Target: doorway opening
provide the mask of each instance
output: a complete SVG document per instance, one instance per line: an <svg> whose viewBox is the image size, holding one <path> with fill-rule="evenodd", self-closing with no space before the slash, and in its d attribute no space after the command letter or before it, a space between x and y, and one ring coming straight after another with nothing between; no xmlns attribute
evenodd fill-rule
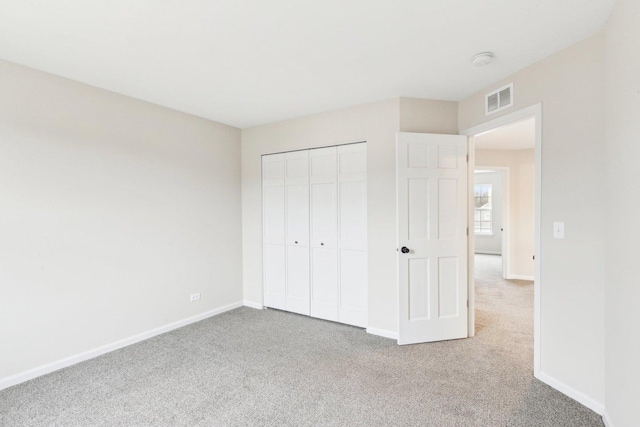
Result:
<svg viewBox="0 0 640 427"><path fill-rule="evenodd" d="M510 278L510 273L508 268L510 259L509 230L510 212L514 210L510 204L511 199L509 195L510 170L513 166L484 166L476 164L474 172L474 215L474 254L476 259L491 260L495 270L505 279ZM504 157L505 162L495 161L495 164L505 163L510 157L511 152L494 152ZM491 154L490 150L482 150L482 153Z"/></svg>
<svg viewBox="0 0 640 427"><path fill-rule="evenodd" d="M541 105L537 105L501 117L463 132L469 139L469 305L469 337L479 333L504 334L496 340L521 347L517 350L533 356L534 374L539 373L540 293L540 231Z"/></svg>
<svg viewBox="0 0 640 427"><path fill-rule="evenodd" d="M474 194L474 263L476 334L484 328L492 329L486 333L504 337L502 341L521 348L515 350L532 354L533 332L534 212L535 118L530 118L515 123L502 126L474 137L475 147ZM511 331L519 332L513 337L509 336Z"/></svg>

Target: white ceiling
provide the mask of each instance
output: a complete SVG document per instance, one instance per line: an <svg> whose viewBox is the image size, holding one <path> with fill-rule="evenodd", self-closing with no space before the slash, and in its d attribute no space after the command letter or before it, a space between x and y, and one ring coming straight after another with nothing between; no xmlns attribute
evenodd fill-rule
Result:
<svg viewBox="0 0 640 427"><path fill-rule="evenodd" d="M507 125L479 135L474 138L475 145L475 149L514 150L531 149L535 148L535 117L509 125Z"/></svg>
<svg viewBox="0 0 640 427"><path fill-rule="evenodd" d="M536 61L593 34L602 28L616 0L177 0L0 0L0 58L240 128L358 104L401 96L451 100L459 100ZM497 61L483 68L472 67L470 57L481 51L494 51Z"/></svg>

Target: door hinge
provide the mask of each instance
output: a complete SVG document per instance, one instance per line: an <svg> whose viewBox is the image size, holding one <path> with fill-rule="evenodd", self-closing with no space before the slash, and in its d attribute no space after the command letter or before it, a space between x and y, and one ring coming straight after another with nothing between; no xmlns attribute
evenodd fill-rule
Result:
<svg viewBox="0 0 640 427"><path fill-rule="evenodd" d="M466 158L466 162L469 163L469 156L467 153Z"/></svg>
<svg viewBox="0 0 640 427"><path fill-rule="evenodd" d="M467 300L467 309L469 306L469 300Z"/></svg>
<svg viewBox="0 0 640 427"><path fill-rule="evenodd" d="M469 229L467 226L466 231L466 235L469 236Z"/></svg>

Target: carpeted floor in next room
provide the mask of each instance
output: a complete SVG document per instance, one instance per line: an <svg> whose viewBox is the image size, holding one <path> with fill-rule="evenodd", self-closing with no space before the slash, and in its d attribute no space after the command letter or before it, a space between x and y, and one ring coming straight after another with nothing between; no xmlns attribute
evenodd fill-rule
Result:
<svg viewBox="0 0 640 427"><path fill-rule="evenodd" d="M496 267L500 257L478 258L477 311L478 332L476 337L463 340L398 347L395 341L367 334L360 329L278 311L240 308L5 390L0 392L0 425L5 426L243 426L247 425L398 426L602 426L601 418L593 412L532 377L532 307L533 291L531 282L503 281Z"/></svg>

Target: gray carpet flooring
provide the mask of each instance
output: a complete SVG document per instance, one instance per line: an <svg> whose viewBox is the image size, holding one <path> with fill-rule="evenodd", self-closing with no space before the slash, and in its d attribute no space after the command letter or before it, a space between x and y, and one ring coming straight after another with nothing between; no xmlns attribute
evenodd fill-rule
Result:
<svg viewBox="0 0 640 427"><path fill-rule="evenodd" d="M378 426L603 426L598 415L532 377L532 305L533 291L531 282L503 281L499 274L499 257L479 256L477 266L477 336L471 339L398 347L395 341L367 334L360 329L278 311L240 308L10 388L0 392L0 426L216 426L275 425Z"/></svg>

